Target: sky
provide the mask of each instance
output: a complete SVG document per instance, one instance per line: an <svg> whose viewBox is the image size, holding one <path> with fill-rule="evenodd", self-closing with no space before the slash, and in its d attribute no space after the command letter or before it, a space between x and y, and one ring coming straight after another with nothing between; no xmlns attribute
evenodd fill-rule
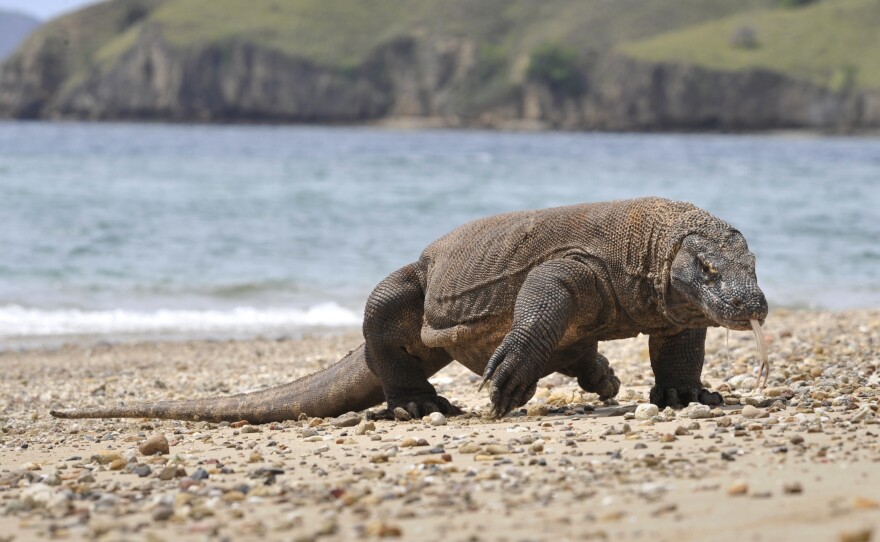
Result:
<svg viewBox="0 0 880 542"><path fill-rule="evenodd" d="M4 9L18 12L30 15L45 20L66 12L75 10L85 5L96 3L96 0L0 0L0 9Z"/></svg>

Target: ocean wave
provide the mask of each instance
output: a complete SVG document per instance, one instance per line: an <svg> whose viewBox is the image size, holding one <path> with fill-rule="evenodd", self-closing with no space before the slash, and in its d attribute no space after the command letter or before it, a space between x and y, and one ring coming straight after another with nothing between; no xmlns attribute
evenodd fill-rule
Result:
<svg viewBox="0 0 880 542"><path fill-rule="evenodd" d="M163 309L152 311L137 311L121 309L94 311L75 309L48 310L9 305L0 307L0 337L31 337L69 335L158 334L222 334L259 333L265 331L292 330L305 327L339 327L359 325L363 320L358 314L335 303L322 303L305 309L289 308L264 308L242 307L226 310L181 310Z"/></svg>

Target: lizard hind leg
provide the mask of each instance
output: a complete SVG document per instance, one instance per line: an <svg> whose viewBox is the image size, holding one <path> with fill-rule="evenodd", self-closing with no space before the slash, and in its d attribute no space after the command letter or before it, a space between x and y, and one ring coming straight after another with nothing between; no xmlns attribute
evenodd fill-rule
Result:
<svg viewBox="0 0 880 542"><path fill-rule="evenodd" d="M597 351L595 343L582 350L574 357L573 361L557 371L567 376L576 378L580 387L585 391L597 394L602 402L611 399L618 394L620 387L620 381L613 371L607 358Z"/></svg>
<svg viewBox="0 0 880 542"><path fill-rule="evenodd" d="M427 379L452 361L448 353L438 348L430 348L423 344L420 335L424 306L424 296L418 264L410 264L392 274L377 286L367 301L363 329L365 340L365 357L367 366L381 381L388 406L386 416L405 417L399 409L403 409L409 417L418 418L436 412L451 415L461 414L462 410L439 395Z"/></svg>

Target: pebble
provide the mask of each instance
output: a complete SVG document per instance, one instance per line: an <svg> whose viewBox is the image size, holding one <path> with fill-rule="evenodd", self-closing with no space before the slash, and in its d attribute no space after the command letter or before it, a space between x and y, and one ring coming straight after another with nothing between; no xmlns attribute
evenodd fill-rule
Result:
<svg viewBox="0 0 880 542"><path fill-rule="evenodd" d="M355 429L355 435L365 435L369 431L375 431L376 429L375 423L371 421L361 421Z"/></svg>
<svg viewBox="0 0 880 542"><path fill-rule="evenodd" d="M153 509L152 518L155 521L166 521L170 519L174 514L174 507L161 505Z"/></svg>
<svg viewBox="0 0 880 542"><path fill-rule="evenodd" d="M401 421L409 421L413 418L406 410L401 407L396 407L393 411L396 420Z"/></svg>
<svg viewBox="0 0 880 542"><path fill-rule="evenodd" d="M353 427L358 425L363 421L363 417L356 413L352 412L349 412L336 418L333 418L330 422L332 426L339 427Z"/></svg>
<svg viewBox="0 0 880 542"><path fill-rule="evenodd" d="M249 434L260 433L261 431L259 428L253 425L248 424L240 428L240 433L243 434Z"/></svg>
<svg viewBox="0 0 880 542"><path fill-rule="evenodd" d="M400 527L383 521L375 521L367 524L364 530L367 535L381 538L388 537L401 537L403 532Z"/></svg>
<svg viewBox="0 0 880 542"><path fill-rule="evenodd" d="M873 529L869 528L866 528L857 530L841 532L838 537L839 542L870 542L873 536Z"/></svg>
<svg viewBox="0 0 880 542"><path fill-rule="evenodd" d="M210 477L209 473L203 468L199 467L189 476L194 480L204 480Z"/></svg>
<svg viewBox="0 0 880 542"><path fill-rule="evenodd" d="M737 481L727 488L727 494L733 496L741 496L747 494L749 488L748 484L744 481Z"/></svg>
<svg viewBox="0 0 880 542"><path fill-rule="evenodd" d="M692 403L682 411L681 416L691 419L703 419L712 417L711 407L710 406L697 403Z"/></svg>
<svg viewBox="0 0 880 542"><path fill-rule="evenodd" d="M179 466L167 466L161 470L158 475L159 479L165 481L171 480L175 478L186 477L186 472L184 468Z"/></svg>
<svg viewBox="0 0 880 542"><path fill-rule="evenodd" d="M153 436L141 444L138 448L139 452L143 455L148 456L159 454L166 455L170 453L170 448L169 443L165 435L160 433Z"/></svg>
<svg viewBox="0 0 880 542"><path fill-rule="evenodd" d="M121 460L122 456L118 452L114 451L101 451L91 457L91 460L101 465L107 465L111 463L116 460Z"/></svg>
<svg viewBox="0 0 880 542"><path fill-rule="evenodd" d="M133 469L133 473L140 477L144 477L148 476L152 473L152 469L148 465L140 464Z"/></svg>
<svg viewBox="0 0 880 542"><path fill-rule="evenodd" d="M659 409L656 405L649 403L644 403L638 405L635 411L635 418L638 420L649 420L658 415L659 415Z"/></svg>
<svg viewBox="0 0 880 542"><path fill-rule="evenodd" d="M526 409L526 415L534 417L540 417L548 415L550 410L546 404L529 404Z"/></svg>
<svg viewBox="0 0 880 542"><path fill-rule="evenodd" d="M802 485L798 482L785 483L783 487L783 492L786 494L800 494L804 491Z"/></svg>
<svg viewBox="0 0 880 542"><path fill-rule="evenodd" d="M757 380L756 378L746 374L741 374L730 378L727 382L731 389L739 391L748 391L754 389L757 384Z"/></svg>
<svg viewBox="0 0 880 542"><path fill-rule="evenodd" d="M753 419L758 417L762 414L762 410L754 406L750 405L745 405L742 410L742 416L749 419Z"/></svg>
<svg viewBox="0 0 880 542"><path fill-rule="evenodd" d="M440 426L447 425L447 419L442 413L438 412L434 412L429 415L429 423L433 426Z"/></svg>

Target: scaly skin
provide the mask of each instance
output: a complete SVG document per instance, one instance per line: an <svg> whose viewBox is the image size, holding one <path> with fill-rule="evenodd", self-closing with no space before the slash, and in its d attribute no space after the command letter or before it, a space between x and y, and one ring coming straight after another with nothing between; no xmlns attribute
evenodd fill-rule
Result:
<svg viewBox="0 0 880 542"><path fill-rule="evenodd" d="M742 235L728 224L689 204L654 197L503 214L470 222L432 243L417 260L392 274L377 286L367 301L363 327L365 344L326 370L285 385L256 393L202 400L167 402L123 407L51 412L56 417L147 417L214 421L242 419L257 423L296 418L302 413L323 417L368 408L386 399L390 413L401 407L415 417L436 411L454 415L461 411L437 393L427 378L455 359L486 378L495 415L500 417L531 399L540 378L555 371L578 378L580 386L607 399L616 395L620 384L606 358L598 353L598 342L647 334L655 381L650 400L661 407L680 407L692 401L719 405L722 396L703 389L700 380L707 326L749 329L749 319L764 320L768 308L755 276L755 261Z"/></svg>

